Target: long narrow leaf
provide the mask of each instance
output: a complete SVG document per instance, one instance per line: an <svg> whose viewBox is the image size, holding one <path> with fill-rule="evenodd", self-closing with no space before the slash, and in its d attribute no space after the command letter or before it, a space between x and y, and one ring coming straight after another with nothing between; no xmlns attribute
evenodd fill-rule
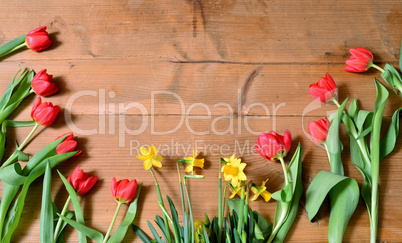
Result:
<svg viewBox="0 0 402 243"><path fill-rule="evenodd" d="M85 223L81 206L78 199L77 194L74 189L64 176L58 171L58 173L64 184L68 192L71 199L71 201L73 205L77 223L82 224L80 225L85 225ZM79 232L78 237L80 243L85 243L86 241L85 233L80 231Z"/></svg>
<svg viewBox="0 0 402 243"><path fill-rule="evenodd" d="M53 210L53 204L51 196L51 184L52 180L50 164L48 162L47 164L43 182L42 201L41 207L40 224L40 241L44 243L51 242L52 242L53 238L54 227Z"/></svg>
<svg viewBox="0 0 402 243"><path fill-rule="evenodd" d="M380 160L382 160L388 155L392 152L395 147L396 141L399 134L399 115L402 110L402 108L398 108L400 109L396 110L392 117L392 120L388 130L386 134L382 140L380 144Z"/></svg>
<svg viewBox="0 0 402 243"><path fill-rule="evenodd" d="M66 217L59 214L59 218L60 217L70 225L76 229L86 237L87 237L97 242L103 242L104 237L103 237L102 233L101 233L82 224L70 219L66 218Z"/></svg>
<svg viewBox="0 0 402 243"><path fill-rule="evenodd" d="M0 47L0 57L6 55L16 47L19 45L24 43L26 36L27 35L23 35L21 36L16 38L8 42L1 46Z"/></svg>
<svg viewBox="0 0 402 243"><path fill-rule="evenodd" d="M151 241L143 231L137 226L133 224L131 225L134 232L142 241L142 242L147 243L151 243Z"/></svg>

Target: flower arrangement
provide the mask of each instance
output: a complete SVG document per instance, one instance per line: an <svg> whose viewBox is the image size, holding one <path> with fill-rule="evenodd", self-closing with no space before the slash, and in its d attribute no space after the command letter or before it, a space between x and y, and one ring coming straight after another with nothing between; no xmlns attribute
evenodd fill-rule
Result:
<svg viewBox="0 0 402 243"><path fill-rule="evenodd" d="M97 242L121 242L130 227L143 242L171 243L190 242L202 243L219 242L284 242L299 210L299 203L304 190L302 184L302 145L298 145L290 161L286 164L285 159L291 149L292 137L288 129L281 135L274 131L261 133L256 140L255 151L270 163L280 162L283 172L283 188L272 193L267 190L268 178L257 184L247 176L247 159L237 158L235 154L216 162L220 167L217 176L218 198L217 207L218 215L211 217L205 212L204 220L194 219L188 185L192 179L202 179L206 177L196 173L204 167L205 159L193 150L192 155L176 161L181 201L181 219L174 202L168 195L164 198L154 170L161 170L164 160L155 146L141 147L137 159L143 161L143 169L150 172L155 184L161 216L155 215L155 225L147 221L152 237L133 223L138 210L138 203L142 184L138 184L136 179L111 180L111 193L118 205L106 234L86 226L80 201L81 197L86 196L98 181L98 177L89 175L77 166L67 178L58 171L59 176L69 196L61 210L57 208L51 197L52 177L51 170L60 163L82 153L72 132L61 135L31 157L23 152L39 126L48 127L55 123L61 107L48 102L42 102L42 98L55 94L59 89L53 81L53 77L44 69L37 73L27 70L23 72L19 70L0 99L0 158L2 162L0 168L0 179L3 184L2 199L0 203L0 242L11 242L20 220L30 185L44 174L40 221L40 242L64 242L64 229L69 225L78 231L78 242L83 243L89 238ZM330 74L326 73L318 82L310 85L309 90L313 97L323 103L333 103L339 108L332 115L309 123L308 130L312 141L326 150L328 156L330 171L322 170L314 178L306 191L306 210L311 221L316 216L325 199L329 197L331 209L328 230L328 242L342 242L345 230L357 206L361 194L367 208L370 222L370 241L374 243L377 239L379 192L379 175L380 161L393 151L399 134L399 114L402 108L395 111L385 136L381 138L382 120L389 93L383 84L376 79L374 81L377 93L373 111L360 110L354 98L347 108L349 98L338 104L338 87ZM402 74L390 64L380 67L373 63L373 54L365 48L350 49L351 56L346 62L345 71L356 73L366 71L372 67L380 71L383 79L394 91L402 93ZM0 57L4 57L21 48L27 47L36 52L49 48L52 43L44 25L1 46ZM364 180L360 189L356 179L346 176L342 162L343 145L340 134L342 123L345 127L350 141L350 155L352 162L361 173ZM15 150L8 158L4 158L6 148L7 127L34 127L21 144L17 142ZM31 109L31 119L26 121L16 121L8 119L25 98L33 93L38 95ZM273 224L258 212L251 209L250 203L261 198L266 202L277 201ZM123 220L113 233L117 218L124 203L128 208ZM74 211L67 210L71 202ZM183 174L181 168L183 163L186 167ZM399 65L402 69L402 54Z"/></svg>

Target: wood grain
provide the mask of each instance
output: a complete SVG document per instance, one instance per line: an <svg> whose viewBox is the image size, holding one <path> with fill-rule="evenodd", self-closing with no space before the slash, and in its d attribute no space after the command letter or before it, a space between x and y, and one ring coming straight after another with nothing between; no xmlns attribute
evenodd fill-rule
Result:
<svg viewBox="0 0 402 243"><path fill-rule="evenodd" d="M62 106L63 110L52 127L39 130L38 135L25 151L32 155L59 135L71 130L78 136L79 147L85 152L56 167L67 177L77 165L100 178L95 188L81 200L87 225L105 233L113 216L116 205L110 191L111 177L135 179L144 184L139 205L140 211L134 222L149 234L146 220L153 221L156 214L161 215L152 178L135 156L139 145L154 144L159 147L164 159L162 168L156 171L163 194L167 194L180 206L180 194L177 181L175 161L190 154L193 148L199 150L206 161L205 169L196 173L206 175L205 180L189 182L195 219L202 219L205 211L211 217L217 214L217 178L219 157L227 157L234 153L248 164L246 168L247 178L258 184L270 177L267 187L272 192L279 189L284 181L279 164L265 161L252 148L260 132L274 129L281 133L289 128L293 137L291 156L299 142L303 145L303 181L304 191L319 170L329 170L326 152L311 142L306 132L309 122L330 114L337 107L316 103L307 88L327 72L332 75L339 87L339 101L349 98L358 98L360 108L372 110L375 99L374 77L380 79L380 73L374 70L359 74L348 73L342 70L350 48L361 46L373 51L375 62L382 66L388 61L397 68L402 36L402 6L400 1L278 1L274 0L216 1L191 0L61 1L57 0L25 1L0 1L0 45L41 25L47 25L54 43L50 49L42 52L21 51L0 60L0 92L3 92L20 65L24 68L39 70L45 68L54 75L61 92L43 99ZM398 242L402 236L402 211L400 207L402 170L398 163L402 159L401 142L398 140L396 151L382 162L380 176L380 209L378 242ZM308 220L303 195L297 218L287 238L288 242L325 242L327 238L329 205L325 204L312 224ZM39 180L31 186L21 221L13 242L39 242L39 221L42 184ZM369 242L369 219L364 204L361 200L345 234L344 242ZM344 145L343 160L346 174L362 183L361 175L351 163L346 132L342 129L341 138ZM52 194L57 206L62 207L67 195L54 170ZM273 222L275 203L258 200L250 206ZM389 124L391 113L401 105L401 97L391 92L385 114L384 124ZM17 120L29 120L33 96L22 103L21 107L12 117ZM26 128L8 130L10 148L15 138L21 142L30 131ZM66 236L67 242L76 242L78 234L69 227ZM130 229L124 242L141 242Z"/></svg>

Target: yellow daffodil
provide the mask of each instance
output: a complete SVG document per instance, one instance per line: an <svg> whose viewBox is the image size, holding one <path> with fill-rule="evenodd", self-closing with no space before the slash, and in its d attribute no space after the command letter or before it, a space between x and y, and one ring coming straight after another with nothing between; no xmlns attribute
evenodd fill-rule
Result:
<svg viewBox="0 0 402 243"><path fill-rule="evenodd" d="M230 199L234 198L237 194L240 198L241 196L241 189L242 189L241 187L237 187L229 186L229 191L230 189L231 194L229 198ZM245 191L245 195L247 194Z"/></svg>
<svg viewBox="0 0 402 243"><path fill-rule="evenodd" d="M243 171L247 164L245 163L241 163L241 159L235 158L235 157L234 153L230 158L224 158L224 160L226 164L222 167L221 172L223 172L226 181L232 180L231 183L234 187L240 187L239 182L240 181L245 181L247 178Z"/></svg>
<svg viewBox="0 0 402 243"><path fill-rule="evenodd" d="M267 191L265 185L268 180L268 179L264 181L263 181L261 186L253 185L253 187L251 189L254 194L255 194L251 201L254 201L261 195L267 203L271 198L271 193Z"/></svg>
<svg viewBox="0 0 402 243"><path fill-rule="evenodd" d="M196 159L198 152L193 150L193 157L187 157L186 156L185 161L188 165L185 169L185 172L189 173L189 172L193 173L194 166L196 167L203 168L204 164L204 159Z"/></svg>
<svg viewBox="0 0 402 243"><path fill-rule="evenodd" d="M145 170L147 170L151 169L152 165L153 165L159 168L163 166L162 165L160 161L164 160L163 159L161 155L158 155L158 152L155 146L153 145L151 145L148 150L144 147L140 147L140 155L137 155L137 158L145 162L144 163L143 165Z"/></svg>
<svg viewBox="0 0 402 243"><path fill-rule="evenodd" d="M203 240L203 228L204 224L202 220L197 220L194 224L196 228L195 241L195 243L205 242Z"/></svg>

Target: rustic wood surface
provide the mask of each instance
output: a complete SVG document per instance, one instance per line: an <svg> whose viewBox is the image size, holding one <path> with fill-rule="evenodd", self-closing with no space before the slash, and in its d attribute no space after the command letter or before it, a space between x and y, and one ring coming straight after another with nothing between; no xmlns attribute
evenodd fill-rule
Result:
<svg viewBox="0 0 402 243"><path fill-rule="evenodd" d="M344 62L349 56L348 49L361 46L370 49L375 57L375 62L381 66L388 62L397 66L402 36L402 1L330 1L224 0L210 1L204 0L170 1L166 0L86 1L71 0L13 1L0 0L0 45L41 25L46 25L55 43L49 50L37 53L26 50L2 59L0 65L0 92L4 91L19 66L38 70L45 68L54 75L61 92L44 99L62 106L63 110L53 126L39 131L25 151L31 155L61 134L70 130L76 133L82 154L59 165L57 169L68 176L77 165L100 179L93 190L81 199L87 225L105 233L113 216L116 204L110 192L111 177L136 179L144 185L135 222L148 234L147 220L153 221L156 214L161 215L157 205L157 195L150 172L143 170L142 163L135 157L138 144L159 145L164 159L162 168L156 170L163 195L168 194L179 205L180 195L175 165L176 160L190 154L193 148L198 149L205 160L205 169L196 173L206 175L205 180L189 182L195 219L202 219L204 211L211 216L217 215L217 177L219 157L228 157L234 153L248 164L246 171L247 177L258 184L270 177L267 187L271 191L279 190L284 180L279 164L265 161L252 148L260 132L274 129L280 133L289 128L293 137L291 156L299 142L303 144L303 185L305 190L318 171L330 169L325 151L313 143L306 134L308 122L329 114L337 108L332 105L324 105L314 102L307 87L329 71L339 86L339 100L343 101L346 97L357 97L362 108L372 110L375 98L374 76L379 78L379 72L372 70L362 74L354 74L343 71ZM380 180L380 205L378 241L400 242L402 235L402 190L401 143L399 138L395 152L381 163ZM329 214L328 205L323 208L314 222L308 221L304 195L301 200L298 215L287 238L287 242L326 242ZM19 242L39 242L39 227L41 184L40 179L31 186L20 225L12 241ZM369 217L361 199L345 233L344 242L369 242ZM52 194L57 206L62 207L68 195L54 170ZM251 203L251 207L273 222L276 202L265 203L262 199ZM348 148L342 153L346 174L356 179L361 186L362 177L351 163ZM14 116L16 120L29 120L33 96L26 100ZM391 92L385 115L387 124L393 111L401 106L401 98ZM8 130L10 135L21 141L30 130L25 128ZM66 232L67 242L75 242L78 234L70 228ZM125 242L141 242L129 228ZM346 133L342 129L342 138L346 148L348 144Z"/></svg>

